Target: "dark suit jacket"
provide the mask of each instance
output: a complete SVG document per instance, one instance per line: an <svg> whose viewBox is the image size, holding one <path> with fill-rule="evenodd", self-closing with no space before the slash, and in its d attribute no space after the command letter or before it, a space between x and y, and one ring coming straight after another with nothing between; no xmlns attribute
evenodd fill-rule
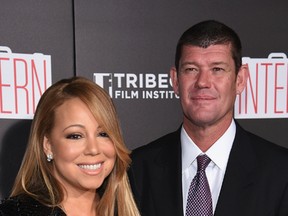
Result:
<svg viewBox="0 0 288 216"><path fill-rule="evenodd" d="M288 149L273 144L261 138L246 131L236 124L236 136L231 151L218 201L214 216L288 216ZM129 172L129 176L132 189L141 212L143 216L183 216L183 211L181 161L180 129L175 132L171 133L133 151L132 156L132 164Z"/></svg>

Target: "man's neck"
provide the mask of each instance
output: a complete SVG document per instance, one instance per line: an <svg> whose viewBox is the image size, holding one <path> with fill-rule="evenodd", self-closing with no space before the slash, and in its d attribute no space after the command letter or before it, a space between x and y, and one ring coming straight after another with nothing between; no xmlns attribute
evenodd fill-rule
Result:
<svg viewBox="0 0 288 216"><path fill-rule="evenodd" d="M192 122L186 121L184 119L183 126L188 135L199 148L201 151L205 152L222 136L229 127L231 123L232 119L230 119L230 120L219 122L219 124L215 124L207 126L203 125L201 126L190 123Z"/></svg>

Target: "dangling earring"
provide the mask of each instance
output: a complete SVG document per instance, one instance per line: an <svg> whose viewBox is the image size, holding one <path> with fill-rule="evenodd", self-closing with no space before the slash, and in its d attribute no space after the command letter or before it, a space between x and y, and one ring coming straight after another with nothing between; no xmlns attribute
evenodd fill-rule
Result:
<svg viewBox="0 0 288 216"><path fill-rule="evenodd" d="M51 154L47 154L47 161L50 162L53 160L53 155Z"/></svg>

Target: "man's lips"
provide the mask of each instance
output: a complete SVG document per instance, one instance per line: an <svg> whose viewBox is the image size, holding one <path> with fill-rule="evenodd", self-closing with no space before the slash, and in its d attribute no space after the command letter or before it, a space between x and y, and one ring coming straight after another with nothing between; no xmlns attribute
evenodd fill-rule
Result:
<svg viewBox="0 0 288 216"><path fill-rule="evenodd" d="M191 99L194 100L213 100L216 98L214 96L200 95L198 96L191 96Z"/></svg>

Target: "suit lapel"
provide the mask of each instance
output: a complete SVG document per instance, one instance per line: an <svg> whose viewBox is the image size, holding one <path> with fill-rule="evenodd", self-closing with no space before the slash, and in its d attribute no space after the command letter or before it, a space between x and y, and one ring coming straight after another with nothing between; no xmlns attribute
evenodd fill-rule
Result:
<svg viewBox="0 0 288 216"><path fill-rule="evenodd" d="M154 170L158 170L154 177L155 184L151 185L151 187L156 187L152 189L155 202L153 203L164 203L161 205L155 206L157 212L161 212L161 215L171 215L176 216L183 215L182 196L182 177L181 154L180 133L180 129L171 136L160 153L155 162L155 166L159 166ZM162 180L165 179L165 181Z"/></svg>
<svg viewBox="0 0 288 216"><path fill-rule="evenodd" d="M249 211L251 202L251 195L253 192L253 186L257 178L257 162L255 158L254 150L251 146L251 142L245 131L237 124L237 126L235 139L232 147L225 174L221 190L217 204L214 216L242 216ZM166 139L163 147L154 163L155 167L152 172L153 180L153 184L151 184L151 199L154 199L153 203L162 203L154 207L156 211L156 215L177 216L183 215L182 180L181 150L180 135L180 129Z"/></svg>
<svg viewBox="0 0 288 216"><path fill-rule="evenodd" d="M245 213L250 207L250 199L252 191L253 186L256 179L257 162L255 158L254 150L251 148L250 141L245 131L237 124L236 136L232 147L225 174L221 190L217 204L215 212L215 216L219 215L223 216L240 215L245 215Z"/></svg>

